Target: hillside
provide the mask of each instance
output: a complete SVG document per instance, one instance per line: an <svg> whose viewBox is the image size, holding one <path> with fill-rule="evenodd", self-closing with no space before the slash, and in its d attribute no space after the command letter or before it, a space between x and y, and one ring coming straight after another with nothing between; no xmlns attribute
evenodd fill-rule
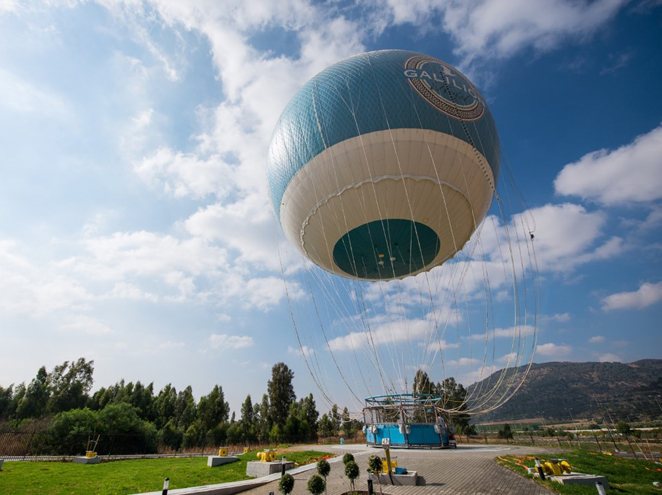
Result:
<svg viewBox="0 0 662 495"><path fill-rule="evenodd" d="M546 420L563 421L577 419L606 419L635 421L662 418L662 359L646 359L631 363L571 362L552 362L533 365L524 384L511 400L494 412L478 417L478 421L520 420L531 418L542 418ZM468 387L469 392L477 387L491 387L500 372L496 372L489 377Z"/></svg>

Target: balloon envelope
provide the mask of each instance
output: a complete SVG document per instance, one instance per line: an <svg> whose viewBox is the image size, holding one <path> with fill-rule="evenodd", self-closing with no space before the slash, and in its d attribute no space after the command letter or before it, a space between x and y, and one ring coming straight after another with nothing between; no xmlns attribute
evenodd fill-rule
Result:
<svg viewBox="0 0 662 495"><path fill-rule="evenodd" d="M490 207L499 167L499 143L494 121L483 99L470 81L455 68L440 60L418 53L400 50L386 50L357 55L327 68L307 82L288 104L275 129L269 151L268 178L274 205L287 238L311 260L327 271L350 278L376 280L396 279L428 270L450 258L463 247Z"/></svg>

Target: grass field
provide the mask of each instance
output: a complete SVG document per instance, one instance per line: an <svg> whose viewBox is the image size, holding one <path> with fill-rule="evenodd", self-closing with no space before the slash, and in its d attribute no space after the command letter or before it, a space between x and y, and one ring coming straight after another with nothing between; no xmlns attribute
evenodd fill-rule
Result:
<svg viewBox="0 0 662 495"><path fill-rule="evenodd" d="M170 489L227 482L248 479L245 475L247 461L256 459L255 452L239 456L241 461L214 468L207 467L207 457L150 459L106 462L94 465L57 462L5 462L0 475L0 494L23 495L120 495L161 490L164 478L170 477ZM300 464L314 462L321 457L331 454L316 451L286 452L286 458Z"/></svg>
<svg viewBox="0 0 662 495"><path fill-rule="evenodd" d="M648 495L661 494L662 490L653 486L653 481L662 481L662 465L648 461L623 458L596 452L576 450L553 456L565 458L570 462L573 472L580 472L605 476L609 484L608 493L613 493L639 495ZM594 495L598 492L594 486L567 486L548 480L544 482L535 477L537 482L558 493L577 495ZM522 476L529 476L524 468L534 466L534 456L504 456L498 458L498 462ZM542 460L546 456L540 456Z"/></svg>

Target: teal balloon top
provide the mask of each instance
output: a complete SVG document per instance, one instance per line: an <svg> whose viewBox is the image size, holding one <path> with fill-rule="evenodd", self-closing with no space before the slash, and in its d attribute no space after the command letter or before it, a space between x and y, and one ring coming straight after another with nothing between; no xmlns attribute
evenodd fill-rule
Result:
<svg viewBox="0 0 662 495"><path fill-rule="evenodd" d="M278 215L284 192L294 175L319 153L345 140L372 132L393 129L427 129L449 134L470 144L486 158L496 180L499 169L499 140L493 118L482 97L470 81L454 67L439 60L416 52L401 50L383 50L358 55L334 64L316 75L301 88L285 108L274 131L269 151L268 180L275 209Z"/></svg>

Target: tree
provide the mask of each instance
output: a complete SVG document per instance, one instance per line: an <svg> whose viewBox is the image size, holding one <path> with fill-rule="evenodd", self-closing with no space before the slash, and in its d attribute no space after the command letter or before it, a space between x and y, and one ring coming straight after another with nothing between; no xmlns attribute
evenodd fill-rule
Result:
<svg viewBox="0 0 662 495"><path fill-rule="evenodd" d="M300 416L300 408L298 402L291 402L288 416L283 431L285 439L289 441L296 442L302 440L307 432L303 430L307 429L307 422L304 429Z"/></svg>
<svg viewBox="0 0 662 495"><path fill-rule="evenodd" d="M311 393L300 401L301 420L306 422L308 426L308 433L306 437L307 440L315 440L317 436L317 424L319 416L319 413L316 408L316 404L312 393Z"/></svg>
<svg viewBox="0 0 662 495"><path fill-rule="evenodd" d="M215 385L211 392L208 395L201 397L198 406L198 415L206 431L213 428L222 422L227 421L229 412L229 404L225 400L223 390L219 385Z"/></svg>
<svg viewBox="0 0 662 495"><path fill-rule="evenodd" d="M288 495L293 489L295 481L291 474L285 473L280 479L278 485L278 491L284 495Z"/></svg>
<svg viewBox="0 0 662 495"><path fill-rule="evenodd" d="M360 472L359 467L353 459L345 464L345 474L350 481L351 491L355 493L355 481L359 476Z"/></svg>
<svg viewBox="0 0 662 495"><path fill-rule="evenodd" d="M355 432L354 429L354 424L350 417L349 412L347 407L344 407L341 418L342 418L342 429L346 437L351 438L353 437Z"/></svg>
<svg viewBox="0 0 662 495"><path fill-rule="evenodd" d="M321 495L326 489L326 479L315 473L308 481L307 486L308 491L313 495Z"/></svg>
<svg viewBox="0 0 662 495"><path fill-rule="evenodd" d="M326 413L322 415L322 416L318 424L318 433L320 437L324 438L329 437L334 435L333 423Z"/></svg>
<svg viewBox="0 0 662 495"><path fill-rule="evenodd" d="M381 476L382 471L383 467L382 461L380 457L376 455L370 455L368 462L368 472L372 474L377 478L380 488L380 494L382 493Z"/></svg>
<svg viewBox="0 0 662 495"><path fill-rule="evenodd" d="M424 370L419 369L416 373L414 378L413 387L413 392L415 395L420 394L431 394L436 393L435 386L430 380L428 375Z"/></svg>
<svg viewBox="0 0 662 495"><path fill-rule="evenodd" d="M186 448L198 447L204 445L206 437L206 431L203 426L199 420L193 420L185 431L183 438L183 447Z"/></svg>
<svg viewBox="0 0 662 495"><path fill-rule="evenodd" d="M13 385L6 388L0 387L0 420L5 420L9 418L15 412L12 410L13 394Z"/></svg>
<svg viewBox="0 0 662 495"><path fill-rule="evenodd" d="M337 404L333 404L330 413L330 417L333 427L333 435L336 436L338 435L342 423L341 416L339 412Z"/></svg>
<svg viewBox="0 0 662 495"><path fill-rule="evenodd" d="M274 365L272 369L272 377L268 384L269 410L269 416L272 424L278 425L281 430L285 426L290 408L290 405L294 402L296 398L292 382L294 374L285 363L280 362Z"/></svg>
<svg viewBox="0 0 662 495"><path fill-rule="evenodd" d="M99 426L98 412L85 408L84 409L76 409L59 413L55 416L48 429L47 434L51 454L74 455L85 453L87 442L97 433Z"/></svg>
<svg viewBox="0 0 662 495"><path fill-rule="evenodd" d="M255 439L255 430L254 409L250 395L248 394L241 407L241 418L240 422L243 440L246 442L253 442Z"/></svg>
<svg viewBox="0 0 662 495"><path fill-rule="evenodd" d="M155 398L153 408L154 406L155 423L157 428L161 428L172 419L175 419L175 412L177 401L177 391L171 384L167 384L159 393L157 397Z"/></svg>
<svg viewBox="0 0 662 495"><path fill-rule="evenodd" d="M325 459L321 459L317 464L316 468L319 475L323 476L323 477L326 482L326 479L330 472L330 466L329 462Z"/></svg>
<svg viewBox="0 0 662 495"><path fill-rule="evenodd" d="M66 361L60 365L56 366L48 376L48 382L51 393L48 403L48 411L54 413L84 407L89 399L88 395L93 383L94 361L87 361L82 357L74 362L70 362Z"/></svg>
<svg viewBox="0 0 662 495"><path fill-rule="evenodd" d="M617 433L624 435L626 435L630 434L632 430L631 429L630 424L625 421L619 421L616 425L616 429Z"/></svg>
<svg viewBox="0 0 662 495"><path fill-rule="evenodd" d="M177 428L173 420L169 420L159 432L159 439L162 444L176 451L180 449L182 445L184 435L182 431Z"/></svg>
<svg viewBox="0 0 662 495"><path fill-rule="evenodd" d="M503 428L498 431L498 437L504 439L508 440L513 438L513 434L511 428L509 424L504 424Z"/></svg>
<svg viewBox="0 0 662 495"><path fill-rule="evenodd" d="M48 384L48 375L45 367L42 366L38 371L36 376L27 387L23 396L17 404L16 413L17 418L21 419L26 418L37 418L43 416L46 411L48 402L50 395Z"/></svg>
<svg viewBox="0 0 662 495"><path fill-rule="evenodd" d="M453 377L449 377L444 380L439 387L442 395L442 403L444 408L454 410L454 412L450 413L448 419L449 424L455 427L458 432L466 432L469 426L470 416L462 411L467 410L466 398L467 392L463 385L457 383Z"/></svg>
<svg viewBox="0 0 662 495"><path fill-rule="evenodd" d="M99 423L99 430L103 435L104 443L100 444L106 453L121 454L154 453L156 449L157 431L153 424L143 420L139 417L137 408L127 403L121 402L110 404L98 413Z"/></svg>
<svg viewBox="0 0 662 495"><path fill-rule="evenodd" d="M263 394L262 400L259 407L258 439L261 442L265 442L269 440L270 431L272 426L269 413L270 409L269 398L267 394Z"/></svg>
<svg viewBox="0 0 662 495"><path fill-rule="evenodd" d="M186 431L197 418L197 411L195 401L193 397L191 386L187 386L184 390L180 391L177 395L177 399L175 403L175 417L178 427L185 431Z"/></svg>

